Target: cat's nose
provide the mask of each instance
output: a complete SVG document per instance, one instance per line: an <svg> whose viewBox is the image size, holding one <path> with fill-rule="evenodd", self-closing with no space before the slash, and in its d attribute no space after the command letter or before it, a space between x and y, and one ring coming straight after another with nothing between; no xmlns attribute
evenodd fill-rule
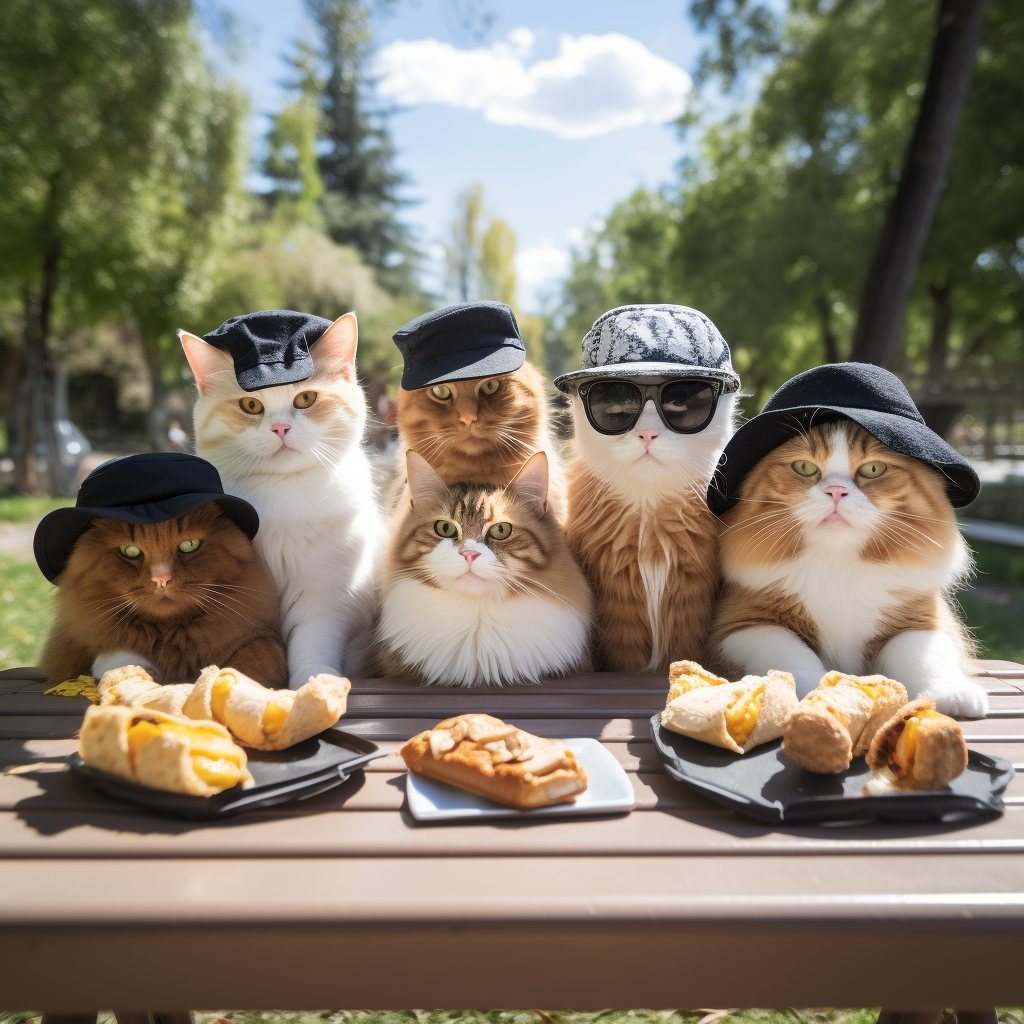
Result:
<svg viewBox="0 0 1024 1024"><path fill-rule="evenodd" d="M644 440L645 444L645 452L649 452L653 441L659 434L658 430L648 429L638 431L638 436Z"/></svg>
<svg viewBox="0 0 1024 1024"><path fill-rule="evenodd" d="M271 429L279 438L283 442L286 434L290 431L292 425L280 421L272 423Z"/></svg>
<svg viewBox="0 0 1024 1024"><path fill-rule="evenodd" d="M156 585L158 589L164 589L173 577L170 575L163 575L157 576L155 575L150 578Z"/></svg>
<svg viewBox="0 0 1024 1024"><path fill-rule="evenodd" d="M476 422L478 417L476 410L470 409L464 409L459 412L459 419L461 423L467 427L471 426Z"/></svg>
<svg viewBox="0 0 1024 1024"><path fill-rule="evenodd" d="M479 551L471 549L464 549L461 553L469 565L479 557L480 553Z"/></svg>
<svg viewBox="0 0 1024 1024"><path fill-rule="evenodd" d="M836 484L838 485L831 485L825 488L825 493L829 494L832 497L835 507L838 507L839 500L850 493L849 492L846 486Z"/></svg>

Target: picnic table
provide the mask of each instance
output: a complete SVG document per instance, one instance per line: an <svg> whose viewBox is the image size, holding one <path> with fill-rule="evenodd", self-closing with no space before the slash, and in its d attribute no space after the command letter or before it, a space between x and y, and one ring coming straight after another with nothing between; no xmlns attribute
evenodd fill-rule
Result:
<svg viewBox="0 0 1024 1024"><path fill-rule="evenodd" d="M873 1006L920 1008L1021 1005L1024 993L1024 783L1010 783L1004 816L980 823L771 827L736 815L665 775L651 745L649 718L665 704L666 679L649 675L595 674L524 687L463 690L357 678L340 728L372 740L390 753L333 790L300 802L211 824L165 819L98 795L71 776L64 761L74 751L85 700L44 696L41 674L14 669L0 678L0 1006L70 1012L106 1007L554 1007ZM489 712L544 736L598 738L628 771L638 802L631 814L590 819L418 826L404 808L404 766L395 752L404 740L450 714ZM969 745L1024 766L1024 665L990 661L977 664L992 707L987 720L963 723Z"/></svg>

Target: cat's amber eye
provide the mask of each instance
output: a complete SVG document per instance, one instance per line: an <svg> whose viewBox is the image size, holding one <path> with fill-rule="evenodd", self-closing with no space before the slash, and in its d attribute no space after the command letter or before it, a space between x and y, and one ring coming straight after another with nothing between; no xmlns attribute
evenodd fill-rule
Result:
<svg viewBox="0 0 1024 1024"><path fill-rule="evenodd" d="M886 463L876 460L864 464L858 468L857 473L862 476L871 479L879 477L887 471L888 467Z"/></svg>
<svg viewBox="0 0 1024 1024"><path fill-rule="evenodd" d="M430 396L436 400L444 402L449 400L452 396L452 390L446 385L436 385L429 389Z"/></svg>
<svg viewBox="0 0 1024 1024"><path fill-rule="evenodd" d="M512 524L505 522L493 524L488 530L487 534L490 538L499 541L507 540L511 535L513 531Z"/></svg>
<svg viewBox="0 0 1024 1024"><path fill-rule="evenodd" d="M791 463L791 468L799 475L806 478L809 478L819 474L819 468L810 462L805 460L798 460Z"/></svg>
<svg viewBox="0 0 1024 1024"><path fill-rule="evenodd" d="M435 534L443 538L455 538L458 534L458 529L456 525L449 521L440 519L434 522L433 527Z"/></svg>
<svg viewBox="0 0 1024 1024"><path fill-rule="evenodd" d="M186 553L191 553L197 550L202 544L202 539L191 539L181 542L178 546L179 551Z"/></svg>
<svg viewBox="0 0 1024 1024"><path fill-rule="evenodd" d="M494 395L499 389L501 385L501 381L496 378L492 378L484 381L478 388L479 393L488 396Z"/></svg>
<svg viewBox="0 0 1024 1024"><path fill-rule="evenodd" d="M244 397L239 400L239 407L246 413L250 415L260 415L264 410L264 406L259 400L252 397Z"/></svg>
<svg viewBox="0 0 1024 1024"><path fill-rule="evenodd" d="M119 549L122 555L130 559L135 559L140 557L142 553L141 549L137 545L131 544L123 544Z"/></svg>
<svg viewBox="0 0 1024 1024"><path fill-rule="evenodd" d="M298 409L307 409L315 403L319 394L314 391L304 391L296 396L293 402L293 406Z"/></svg>

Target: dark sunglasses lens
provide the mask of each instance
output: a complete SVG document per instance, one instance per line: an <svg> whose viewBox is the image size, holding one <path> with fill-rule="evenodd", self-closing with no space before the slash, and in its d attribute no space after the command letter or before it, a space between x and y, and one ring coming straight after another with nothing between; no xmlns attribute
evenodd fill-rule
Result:
<svg viewBox="0 0 1024 1024"><path fill-rule="evenodd" d="M638 388L631 384L619 381L592 383L587 393L586 398L591 416L595 424L602 430L612 433L623 432L631 428L640 411L642 396Z"/></svg>
<svg viewBox="0 0 1024 1024"><path fill-rule="evenodd" d="M714 388L700 381L679 381L668 384L661 392L661 406L666 420L673 429L680 431L692 431L706 425L712 414L716 392Z"/></svg>

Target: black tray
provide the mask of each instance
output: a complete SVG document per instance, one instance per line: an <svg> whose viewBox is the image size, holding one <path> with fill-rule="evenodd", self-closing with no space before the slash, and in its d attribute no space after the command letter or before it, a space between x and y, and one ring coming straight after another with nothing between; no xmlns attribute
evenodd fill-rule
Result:
<svg viewBox="0 0 1024 1024"><path fill-rule="evenodd" d="M87 766L76 752L68 762L72 772L106 795L142 806L159 813L187 819L219 819L250 810L314 796L343 782L355 771L381 754L376 744L339 730L331 729L282 751L268 752L247 749L248 767L256 785L247 789L237 786L211 797L201 797L159 790L139 785Z"/></svg>
<svg viewBox="0 0 1024 1024"><path fill-rule="evenodd" d="M839 774L821 775L807 771L781 753L782 739L761 746L742 755L664 729L659 713L651 718L653 744L669 775L694 787L709 798L747 816L763 822L793 824L859 821L873 819L904 822L951 821L965 818L998 816L1004 810L1001 795L1015 774L1012 764L1001 758L969 751L967 769L943 791L912 791L863 796L862 789L872 776L863 757L855 758L849 769Z"/></svg>

